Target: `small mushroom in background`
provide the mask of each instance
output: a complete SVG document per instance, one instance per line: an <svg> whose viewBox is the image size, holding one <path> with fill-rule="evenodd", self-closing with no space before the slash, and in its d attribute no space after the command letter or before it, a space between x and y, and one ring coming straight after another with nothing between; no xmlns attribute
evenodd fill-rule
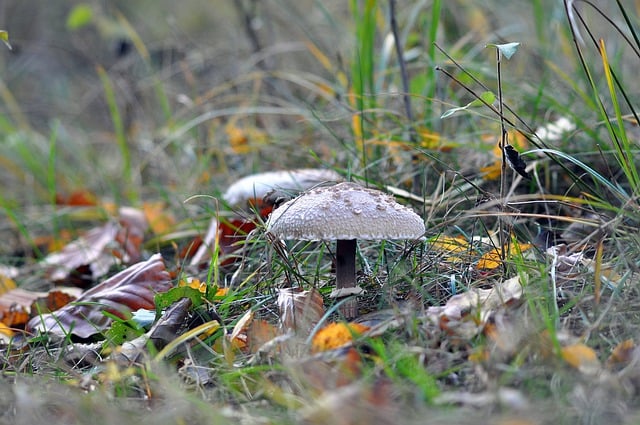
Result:
<svg viewBox="0 0 640 425"><path fill-rule="evenodd" d="M304 190L324 182L336 182L344 180L336 171L324 169L296 169L259 173L246 176L231 184L222 196L223 201L231 207L250 208L272 207L278 199L285 197L289 198ZM192 258L190 264L197 265L211 258L211 249L219 230L219 223L217 217L212 217L209 227L200 246Z"/></svg>
<svg viewBox="0 0 640 425"><path fill-rule="evenodd" d="M236 206L243 207L248 204L259 203L267 196L274 199L278 196L287 196L291 197L302 191L321 183L326 182L338 182L344 179L338 173L332 170L322 169L297 169L289 170L268 172L249 175L242 178L230 185L221 198L231 206Z"/></svg>
<svg viewBox="0 0 640 425"><path fill-rule="evenodd" d="M267 231L282 239L293 240L336 240L336 290L332 293L332 297L342 297L359 294L356 284L355 262L357 239L374 240L399 239L419 239L425 232L424 220L410 209L396 202L393 197L377 190L366 188L354 183L347 182L331 186L312 189L283 204L272 212L266 224ZM340 310L345 317L352 318L357 315L357 301L353 298L345 302Z"/></svg>

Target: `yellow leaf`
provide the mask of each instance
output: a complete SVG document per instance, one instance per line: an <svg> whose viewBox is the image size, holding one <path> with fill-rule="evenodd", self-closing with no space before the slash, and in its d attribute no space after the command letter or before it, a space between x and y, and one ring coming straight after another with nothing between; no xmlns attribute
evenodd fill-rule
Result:
<svg viewBox="0 0 640 425"><path fill-rule="evenodd" d="M233 126L228 125L225 130L228 137L230 146L233 152L237 154L246 154L250 152L249 140L245 131L240 128Z"/></svg>
<svg viewBox="0 0 640 425"><path fill-rule="evenodd" d="M460 254L464 253L469 254L473 254L469 243L464 236L460 235L453 237L445 235L440 235L431 240L431 250L435 252L445 254L446 256L445 261L452 263L463 261L460 257L454 254Z"/></svg>
<svg viewBox="0 0 640 425"><path fill-rule="evenodd" d="M501 253L499 249L494 249L485 253L479 260L477 265L477 269L482 270L492 270L500 266L502 262L501 259Z"/></svg>
<svg viewBox="0 0 640 425"><path fill-rule="evenodd" d="M480 270L492 270L500 266L502 262L501 257L502 253L500 249L496 248L485 253L478 262L476 268ZM508 259L523 252L529 249L533 246L533 244L512 242L509 246L509 250L505 250Z"/></svg>
<svg viewBox="0 0 640 425"><path fill-rule="evenodd" d="M453 253L457 253L466 252L469 250L469 244L465 237L460 235L455 237L448 236L444 235L440 235L431 241L431 249L437 252Z"/></svg>
<svg viewBox="0 0 640 425"><path fill-rule="evenodd" d="M171 214L168 211L164 202L160 201L161 202L147 202L143 203L142 209L145 217L150 227L154 234L159 235L165 234L174 228L175 220Z"/></svg>
<svg viewBox="0 0 640 425"><path fill-rule="evenodd" d="M3 322L0 321L0 335L2 335L6 336L10 338L14 335L14 331L7 325Z"/></svg>
<svg viewBox="0 0 640 425"><path fill-rule="evenodd" d="M586 366L591 366L598 365L598 359L595 351L589 347L581 343L566 346L562 348L561 353L562 357L568 364L577 369L580 369Z"/></svg>
<svg viewBox="0 0 640 425"><path fill-rule="evenodd" d="M491 165L480 168L480 172L483 174L483 179L491 181L492 180L496 180L500 177L502 168L501 161L502 160L498 160L491 164Z"/></svg>
<svg viewBox="0 0 640 425"><path fill-rule="evenodd" d="M188 279L183 279L179 281L178 286L181 287L187 286L197 290L204 294L205 294L207 290L207 286L206 282L202 282L198 279L194 278L190 278ZM218 288L215 295L217 297L223 297L227 295L229 288Z"/></svg>
<svg viewBox="0 0 640 425"><path fill-rule="evenodd" d="M0 295L5 293L16 288L17 286L14 280L9 277L2 274L0 274Z"/></svg>
<svg viewBox="0 0 640 425"><path fill-rule="evenodd" d="M353 336L358 335L368 330L370 327L356 323L333 323L318 331L313 338L312 343L312 352L318 352L332 350L343 346L353 341Z"/></svg>

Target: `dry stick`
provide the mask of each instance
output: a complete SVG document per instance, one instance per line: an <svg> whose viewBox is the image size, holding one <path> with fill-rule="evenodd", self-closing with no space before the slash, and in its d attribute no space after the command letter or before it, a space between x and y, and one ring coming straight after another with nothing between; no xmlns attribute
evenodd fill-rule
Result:
<svg viewBox="0 0 640 425"><path fill-rule="evenodd" d="M414 123L410 100L408 78L405 65L402 47L400 42L398 33L395 9L396 0L389 0L390 6L390 23L392 32L394 39L394 43L399 65L403 90L403 99L406 115L409 122L409 137L411 142L414 147L417 145L417 133L413 124ZM413 191L416 193L421 194L422 190L422 182L420 178L420 173L415 172L413 180ZM419 160L418 154L412 154L411 158L412 164L417 164Z"/></svg>

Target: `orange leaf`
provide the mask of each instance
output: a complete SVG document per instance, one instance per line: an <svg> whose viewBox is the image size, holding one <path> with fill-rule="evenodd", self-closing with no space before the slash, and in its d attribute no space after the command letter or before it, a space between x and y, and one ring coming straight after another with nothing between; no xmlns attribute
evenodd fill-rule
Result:
<svg viewBox="0 0 640 425"><path fill-rule="evenodd" d="M97 197L92 193L86 190L77 190L72 192L66 196L56 192L55 199L57 205L76 206L93 206L97 205Z"/></svg>
<svg viewBox="0 0 640 425"><path fill-rule="evenodd" d="M370 327L357 323L333 323L319 330L314 336L312 342L312 352L317 352L326 351L342 347L352 342L353 341L353 337L367 331Z"/></svg>
<svg viewBox="0 0 640 425"><path fill-rule="evenodd" d="M627 339L627 340L620 342L613 350L606 362L606 367L611 368L618 365L623 367L627 365L632 360L634 351L636 347L633 339Z"/></svg>
<svg viewBox="0 0 640 425"><path fill-rule="evenodd" d="M581 343L564 346L561 351L562 358L570 365L576 369L580 369L584 367L590 367L597 366L599 362L595 351L589 347Z"/></svg>

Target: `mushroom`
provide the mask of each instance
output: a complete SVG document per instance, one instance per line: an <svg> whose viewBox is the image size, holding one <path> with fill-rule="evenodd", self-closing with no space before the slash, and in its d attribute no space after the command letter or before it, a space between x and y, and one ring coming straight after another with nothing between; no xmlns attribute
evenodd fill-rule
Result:
<svg viewBox="0 0 640 425"><path fill-rule="evenodd" d="M291 193L297 193L323 182L330 181L339 181L343 179L336 171L325 169L293 169L295 170L273 171L249 175L240 179L228 187L222 197L226 203L232 206L243 206L249 203L261 200L273 191L284 196Z"/></svg>
<svg viewBox="0 0 640 425"><path fill-rule="evenodd" d="M331 186L312 189L285 203L272 212L266 224L267 231L282 239L295 240L336 240L336 289L331 296L340 297L357 294L355 270L356 239L374 240L389 239L418 239L425 233L425 226L421 217L407 207L397 203L393 197L377 190L366 188L354 183L346 182ZM356 316L357 304L354 298L344 303L341 311L348 319Z"/></svg>
<svg viewBox="0 0 640 425"><path fill-rule="evenodd" d="M330 181L334 182L342 180L341 176L333 170L310 168L312 169L300 169L265 172L246 176L231 184L221 197L229 206L244 208L248 206L254 207L273 206L275 199L282 197L291 198L294 194L323 182ZM198 249L191 259L191 265L197 265L211 257L211 249L219 230L218 218L214 216L211 220L207 231L203 239L203 243Z"/></svg>

